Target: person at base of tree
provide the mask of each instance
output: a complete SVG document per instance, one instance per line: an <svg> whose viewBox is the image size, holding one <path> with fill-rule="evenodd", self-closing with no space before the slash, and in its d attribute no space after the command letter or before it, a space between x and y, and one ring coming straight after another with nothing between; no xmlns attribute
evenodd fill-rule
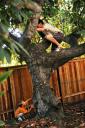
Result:
<svg viewBox="0 0 85 128"><path fill-rule="evenodd" d="M26 119L25 116L26 114L29 118L30 116L32 111L33 112L34 111L34 107L32 103L29 107L28 109L27 107L28 103L31 99L31 98L25 101L21 101L18 105L17 109L15 111L15 118L19 121L24 121Z"/></svg>
<svg viewBox="0 0 85 128"><path fill-rule="evenodd" d="M52 43L52 47L51 50L54 51L52 50L58 51L63 48L61 44L60 44L64 38L63 32L57 28L48 23L45 22L41 19L39 19L37 27L37 30L41 37L46 39Z"/></svg>

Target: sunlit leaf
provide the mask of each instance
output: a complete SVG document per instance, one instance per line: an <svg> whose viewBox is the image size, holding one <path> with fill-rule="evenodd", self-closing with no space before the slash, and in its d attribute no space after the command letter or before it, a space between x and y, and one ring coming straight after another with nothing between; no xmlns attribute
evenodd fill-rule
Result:
<svg viewBox="0 0 85 128"><path fill-rule="evenodd" d="M9 62L12 60L10 59L11 57L10 51L6 48L2 48L5 46L3 45L0 49L0 60L2 60L3 61L5 57L8 63Z"/></svg>
<svg viewBox="0 0 85 128"><path fill-rule="evenodd" d="M0 46L0 60L4 61L2 60L4 60L4 52L2 48Z"/></svg>
<svg viewBox="0 0 85 128"><path fill-rule="evenodd" d="M16 52L20 52L20 50L18 46L14 43L11 43L11 48L14 52L18 51Z"/></svg>
<svg viewBox="0 0 85 128"><path fill-rule="evenodd" d="M30 57L30 55L26 49L24 49L24 47L20 44L16 42L15 42L18 47L22 50L23 50L23 51L26 55Z"/></svg>
<svg viewBox="0 0 85 128"><path fill-rule="evenodd" d="M0 75L0 83L2 83L11 75L12 71L11 69L11 71L7 71Z"/></svg>
<svg viewBox="0 0 85 128"><path fill-rule="evenodd" d="M4 52L4 54L8 63L12 62L11 61L11 55L9 50L7 49L5 49Z"/></svg>

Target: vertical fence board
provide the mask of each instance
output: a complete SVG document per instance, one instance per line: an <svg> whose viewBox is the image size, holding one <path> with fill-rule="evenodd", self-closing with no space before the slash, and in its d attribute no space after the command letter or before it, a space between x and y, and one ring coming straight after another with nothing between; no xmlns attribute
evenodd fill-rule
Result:
<svg viewBox="0 0 85 128"><path fill-rule="evenodd" d="M20 97L20 91L21 85L19 80L20 80L19 76L19 72L17 68L15 71L14 69L13 76L14 84L14 88L16 93L15 94L16 103L17 105L18 101L19 103L22 98L23 93Z"/></svg>
<svg viewBox="0 0 85 128"><path fill-rule="evenodd" d="M76 62L75 65L76 65L77 75L76 73L77 81L77 91L80 92L81 92L82 85L81 84L81 69L79 65L80 65L80 62ZM80 95L79 98L82 99L82 95Z"/></svg>
<svg viewBox="0 0 85 128"><path fill-rule="evenodd" d="M83 92L81 91L85 90L85 65L83 60L82 63L80 61L80 91ZM85 97L82 93L81 97L82 96L81 98L84 99Z"/></svg>
<svg viewBox="0 0 85 128"><path fill-rule="evenodd" d="M65 82L64 83L65 77L64 66L63 66L59 68L60 78L61 84L62 94L62 98L64 98L66 93ZM62 76L63 76L63 77L62 78Z"/></svg>
<svg viewBox="0 0 85 128"><path fill-rule="evenodd" d="M71 74L70 78L71 76L71 82L70 80L72 87L72 93L77 93L77 89L76 78L75 70L76 70L74 66L75 65L74 61L73 63L70 63L70 70ZM76 97L73 97L73 102L74 100L77 101L78 100L78 96L74 96Z"/></svg>
<svg viewBox="0 0 85 128"><path fill-rule="evenodd" d="M52 73L52 77L51 75L52 79L51 78L52 82L52 85L54 89L54 92L55 96L61 97L60 96L60 94L58 84L57 71L55 69Z"/></svg>
<svg viewBox="0 0 85 128"><path fill-rule="evenodd" d="M16 103L16 96L15 83L14 78L14 74L12 73L10 77L11 91L12 89L12 96L13 106L15 109L17 104Z"/></svg>
<svg viewBox="0 0 85 128"><path fill-rule="evenodd" d="M22 80L21 78L22 83L21 81L22 85L23 94L23 98L25 101L27 97L28 98L32 97L32 83L31 76L28 69L25 67L26 68L22 69L21 76ZM24 74L24 78L23 76ZM27 76L28 76L28 77L27 78Z"/></svg>

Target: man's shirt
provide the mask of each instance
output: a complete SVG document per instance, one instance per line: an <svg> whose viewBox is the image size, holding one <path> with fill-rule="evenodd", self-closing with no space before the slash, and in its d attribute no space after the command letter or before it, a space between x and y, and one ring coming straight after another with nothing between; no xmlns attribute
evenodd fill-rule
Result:
<svg viewBox="0 0 85 128"><path fill-rule="evenodd" d="M19 114L22 113L24 114L28 112L28 110L26 108L22 107L18 107L15 112L15 117L18 117Z"/></svg>
<svg viewBox="0 0 85 128"><path fill-rule="evenodd" d="M50 33L54 34L59 32L62 33L64 33L56 27L55 27L48 23L46 23L45 22L44 27L46 33Z"/></svg>

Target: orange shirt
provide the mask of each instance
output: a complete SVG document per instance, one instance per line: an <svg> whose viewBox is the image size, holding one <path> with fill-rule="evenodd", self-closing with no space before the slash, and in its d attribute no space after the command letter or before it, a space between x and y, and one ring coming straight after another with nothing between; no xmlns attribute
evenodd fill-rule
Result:
<svg viewBox="0 0 85 128"><path fill-rule="evenodd" d="M26 108L22 107L18 107L15 112L15 117L19 116L18 115L18 114L23 113L24 113L24 114L28 112L28 110Z"/></svg>

